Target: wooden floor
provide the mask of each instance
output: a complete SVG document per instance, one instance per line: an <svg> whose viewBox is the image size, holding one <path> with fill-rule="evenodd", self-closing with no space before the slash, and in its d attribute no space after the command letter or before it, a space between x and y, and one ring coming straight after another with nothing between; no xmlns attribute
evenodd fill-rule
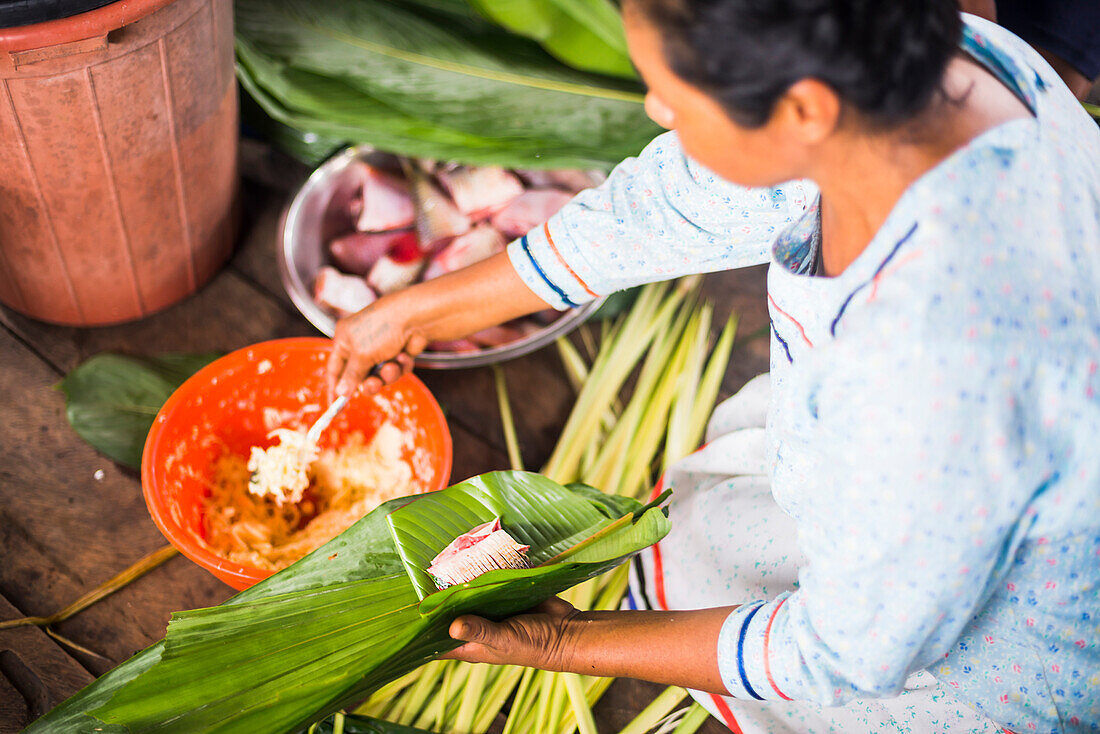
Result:
<svg viewBox="0 0 1100 734"><path fill-rule="evenodd" d="M45 325L0 306L0 620L53 613L166 542L147 515L137 475L105 458L77 437L65 420L62 395L53 387L64 375L93 354L108 350L132 353L227 351L272 338L317 334L288 300L279 282L274 260L275 236L280 208L306 172L261 148L246 146L243 156L245 228L233 259L210 284L181 304L140 322L116 327L81 329ZM153 572L55 628L57 633L95 654L72 650L33 626L0 632L0 733L13 732L93 679L162 637L171 611L221 603L233 591L185 558L177 556ZM490 368L419 373L444 407L454 439L454 480L507 465ZM510 363L505 368L525 464L537 468L547 457L574 399L552 347ZM722 318L732 310L741 315L739 337L722 391L727 395L767 368L768 339L763 267L709 276L704 286ZM640 710L660 687L620 679L595 710L601 732L616 732ZM726 730L711 719L702 732Z"/></svg>

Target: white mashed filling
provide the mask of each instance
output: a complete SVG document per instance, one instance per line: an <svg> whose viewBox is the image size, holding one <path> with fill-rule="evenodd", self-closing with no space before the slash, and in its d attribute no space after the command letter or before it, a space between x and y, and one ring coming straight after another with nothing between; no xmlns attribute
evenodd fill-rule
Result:
<svg viewBox="0 0 1100 734"><path fill-rule="evenodd" d="M278 438L277 443L265 449L257 447L252 448L247 467L251 474L248 489L255 496L270 496L280 505L286 502L297 503L301 501L304 492L310 483L310 467L319 455L318 446L308 441L306 430L276 429L269 434L269 438Z"/></svg>

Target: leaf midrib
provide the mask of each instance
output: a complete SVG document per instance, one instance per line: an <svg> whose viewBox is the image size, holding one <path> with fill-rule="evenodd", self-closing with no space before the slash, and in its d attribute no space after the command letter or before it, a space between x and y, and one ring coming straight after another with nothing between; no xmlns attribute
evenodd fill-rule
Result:
<svg viewBox="0 0 1100 734"><path fill-rule="evenodd" d="M543 80L508 72L490 70L459 62L447 61L409 51L405 51L361 38L284 10L278 12L289 20L295 21L321 34L382 56L439 70L491 81L514 84L518 86L610 100L644 104L644 96L637 93L612 90L577 83Z"/></svg>

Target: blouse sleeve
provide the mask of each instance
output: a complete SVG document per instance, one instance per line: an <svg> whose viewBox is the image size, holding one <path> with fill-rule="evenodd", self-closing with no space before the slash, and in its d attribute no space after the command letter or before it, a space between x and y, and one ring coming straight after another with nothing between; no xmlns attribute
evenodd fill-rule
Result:
<svg viewBox="0 0 1100 734"><path fill-rule="evenodd" d="M774 188L743 188L725 181L686 157L674 132L659 136L637 157L621 162L601 186L581 192L546 223L509 245L508 254L518 274L539 297L561 310L628 287L687 274L723 270L767 262L771 244L788 223L803 212L817 192L809 182L793 182Z"/></svg>
<svg viewBox="0 0 1100 734"><path fill-rule="evenodd" d="M731 694L742 698L807 700L836 706L856 697L885 697L900 692L908 675L945 656L1008 568L1033 519L1031 502L1053 479L1058 437L1049 430L1039 436L1032 427L1046 425L1070 396L1059 389L1041 396L1035 392L1042 366L1029 367L1025 356L997 358L958 339L936 340L930 333L907 340L868 324L825 348L833 352L819 355L826 364L844 364L846 369L820 374L801 407L817 447L811 486L799 486L799 542L809 561L800 571L798 589L787 596L742 605L727 618L719 640L719 666ZM777 497L793 489L772 485Z"/></svg>

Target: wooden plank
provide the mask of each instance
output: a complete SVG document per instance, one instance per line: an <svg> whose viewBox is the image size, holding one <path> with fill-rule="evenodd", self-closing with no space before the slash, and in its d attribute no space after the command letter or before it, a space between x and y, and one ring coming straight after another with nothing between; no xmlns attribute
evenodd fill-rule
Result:
<svg viewBox="0 0 1100 734"><path fill-rule="evenodd" d="M48 615L166 543L148 516L136 476L102 457L76 437L64 419L62 395L52 388L58 376L6 332L0 332L0 392L20 398L19 410L11 410L0 427L0 545L0 590L22 615ZM59 633L107 658L84 657L81 662L98 675L160 637L172 610L217 603L228 597L231 590L185 559L177 558L56 628Z"/></svg>
<svg viewBox="0 0 1100 734"><path fill-rule="evenodd" d="M260 294L231 270L223 270L211 283L184 301L144 320L123 325L86 329L50 325L35 321L5 309L0 309L0 320L60 371L67 372L92 355L109 350L137 353L229 351L263 340L312 334L307 322L286 312Z"/></svg>
<svg viewBox="0 0 1100 734"><path fill-rule="evenodd" d="M23 627L0 631L0 734L14 734L75 691L92 681L93 676L63 650L38 627ZM0 620L14 619L24 615L0 595Z"/></svg>

